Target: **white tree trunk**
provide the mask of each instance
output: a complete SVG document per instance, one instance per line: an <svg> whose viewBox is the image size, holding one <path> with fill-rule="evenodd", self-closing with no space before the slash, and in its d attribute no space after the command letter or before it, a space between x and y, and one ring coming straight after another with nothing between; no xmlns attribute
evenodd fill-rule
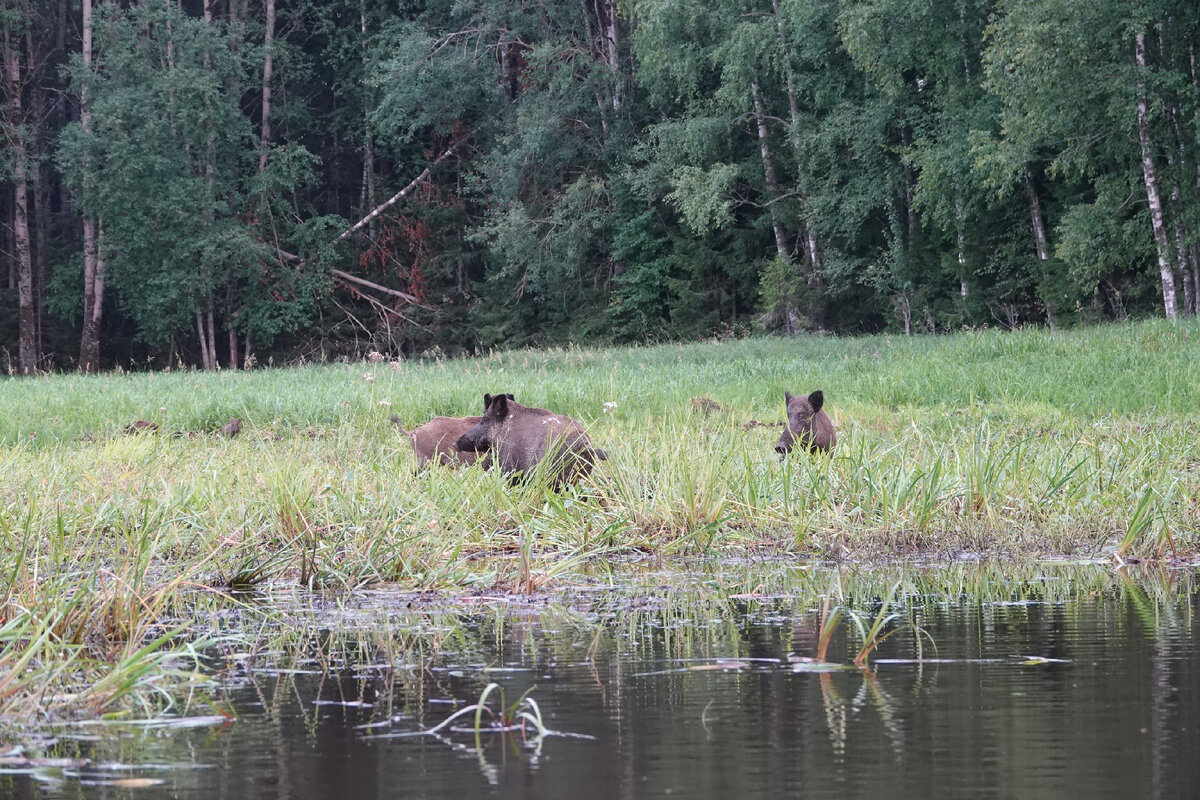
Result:
<svg viewBox="0 0 1200 800"><path fill-rule="evenodd" d="M364 102L364 146L363 171L361 193L361 208L366 209L374 208L376 204L376 194L374 160L375 156L372 127L369 108ZM362 65L365 73L368 66L368 55L366 47L367 37L367 24L364 4L360 1L360 13L361 55ZM378 223L373 220L369 227L369 235L372 240L378 239Z"/></svg>
<svg viewBox="0 0 1200 800"><path fill-rule="evenodd" d="M197 330L201 351L201 355L202 369L209 370L211 361L208 348L208 344L203 321L203 314L198 307L196 313L196 320Z"/></svg>
<svg viewBox="0 0 1200 800"><path fill-rule="evenodd" d="M28 149L25 135L24 112L22 105L22 75L19 37L12 36L9 24L4 25L4 70L9 102L7 111L10 132L8 146L14 187L13 230L16 261L19 316L18 366L21 374L32 374L37 371L36 323L34 309L33 274L29 221L28 192Z"/></svg>
<svg viewBox="0 0 1200 800"><path fill-rule="evenodd" d="M805 251L810 263L811 270L809 280L810 285L820 286L820 271L822 260L822 249L810 223L804 223ZM791 140L798 159L801 155L799 138L796 134L800 121L800 111L790 66L786 68L787 80L786 88L789 106L790 120L793 130ZM772 0L773 11L776 21L778 36L786 52L789 48L781 14L779 0ZM804 204L809 200L803 187L797 187Z"/></svg>
<svg viewBox="0 0 1200 800"><path fill-rule="evenodd" d="M1035 250L1039 261L1044 262L1048 260L1048 241L1039 198L1033 177L1027 168L1025 177L1028 202L1034 234ZM1043 302L1046 312L1047 324L1051 330L1056 329L1056 321L1053 307L1050 302L1043 298ZM1045 281L1047 276L1043 265L1042 274Z"/></svg>
<svg viewBox="0 0 1200 800"><path fill-rule="evenodd" d="M1141 158L1147 197L1156 246L1161 279L1165 315L1173 320L1179 316L1175 282L1169 243L1153 157L1145 82L1139 78L1137 104L1137 131L1141 152ZM1144 33L1138 32L1135 37L1135 63L1142 68L1146 67Z"/></svg>
<svg viewBox="0 0 1200 800"><path fill-rule="evenodd" d="M275 0L266 0L266 22L264 36L264 61L262 81L262 96L260 138L259 173L265 172L268 150L271 137L270 117L271 107L271 84L273 65L272 47L275 29Z"/></svg>
<svg viewBox="0 0 1200 800"><path fill-rule="evenodd" d="M764 172L766 194L769 202L773 230L778 254L781 259L789 260L786 237L773 204L778 197L778 182L769 144L765 105L759 83L755 78L751 84L759 143Z"/></svg>
<svg viewBox="0 0 1200 800"><path fill-rule="evenodd" d="M81 371L90 373L98 370L99 331L95 321L102 306L102 298L96 297L97 247L97 237L95 221L85 214L83 221L84 296L84 302L79 367Z"/></svg>
<svg viewBox="0 0 1200 800"><path fill-rule="evenodd" d="M335 241L340 241L355 233L378 217L383 211L403 198L430 175L433 167L453 154L458 145L457 141L447 149L406 186L386 201L375 208L361 220L339 234Z"/></svg>
<svg viewBox="0 0 1200 800"><path fill-rule="evenodd" d="M1048 241L1043 217L1040 205L1040 200L1032 176L1026 171L1026 182L1027 196L1034 235L1035 249L1038 259L1044 261L1048 259Z"/></svg>
<svg viewBox="0 0 1200 800"><path fill-rule="evenodd" d="M1187 162L1187 154L1184 144L1187 135L1180 129L1178 109L1173 106L1167 111L1175 137L1175 146L1166 148L1166 156L1170 179L1170 200L1173 211L1172 230L1176 263L1181 279L1181 286L1184 298L1181 315L1189 315L1195 313L1197 288L1193 278L1192 249L1188 243L1191 238L1185 216L1181 211L1184 207L1181 184L1178 177L1180 170ZM1175 152L1178 151L1178 164Z"/></svg>
<svg viewBox="0 0 1200 800"><path fill-rule="evenodd" d="M1193 280L1193 271L1191 263L1191 252L1187 244L1189 237L1183 221L1177 213L1172 226L1177 262L1182 280L1182 287L1184 298L1182 313L1187 316L1193 313L1196 306L1196 287ZM1172 183L1171 199L1174 209L1180 209L1182 202L1182 192L1178 183Z"/></svg>
<svg viewBox="0 0 1200 800"><path fill-rule="evenodd" d="M103 263L101 259L98 226L96 220L86 211L86 204L83 218L84 302L79 363L79 369L84 372L96 372L99 368L99 339L103 305ZM82 0L82 58L85 70L90 71L92 66L92 0ZM90 101L86 86L80 94L80 121L85 133L91 130L91 116ZM85 176L88 171L88 165L84 164Z"/></svg>
<svg viewBox="0 0 1200 800"><path fill-rule="evenodd" d="M617 0L602 0L605 13L605 38L608 65L613 74L613 80L612 109L619 110L623 106L624 84L620 61L620 45L621 35Z"/></svg>
<svg viewBox="0 0 1200 800"><path fill-rule="evenodd" d="M98 221L96 227L95 273L93 277L94 297L95 301L92 310L92 327L97 333L97 347L99 342L98 336L100 324L102 319L103 301L105 290L105 251L104 247L105 231L102 221Z"/></svg>
<svg viewBox="0 0 1200 800"><path fill-rule="evenodd" d="M217 370L219 366L217 355L213 306L212 296L209 294L206 312L206 319L207 349L210 359L210 363L207 369L213 370Z"/></svg>

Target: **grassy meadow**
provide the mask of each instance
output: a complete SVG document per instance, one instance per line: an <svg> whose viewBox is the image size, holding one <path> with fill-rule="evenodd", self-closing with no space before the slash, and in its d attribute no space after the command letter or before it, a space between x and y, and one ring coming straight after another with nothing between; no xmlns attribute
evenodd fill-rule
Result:
<svg viewBox="0 0 1200 800"><path fill-rule="evenodd" d="M0 400L0 720L55 708L151 708L209 683L195 667L212 647L237 649L216 623L230 590L303 587L342 591L381 584L397 591L445 594L550 591L621 579L622 562L647 562L680 578L705 559L808 564L817 561L1094 558L1193 560L1200 543L1200 323L1149 322L1071 331L972 332L940 337L752 339L620 349L578 348L498 353L473 359L337 364L244 372L63 375L5 382ZM497 472L437 467L415 475L412 448L388 416L411 428L433 416L480 414L483 393L511 392L520 401L581 419L610 458L575 489L556 495L537 482L512 486ZM784 421L783 393L822 389L840 440L831 457L773 452ZM216 430L234 416L243 420L242 434L226 439ZM136 419L156 422L158 432L126 432ZM692 398L708 398L720 407L709 411Z"/></svg>

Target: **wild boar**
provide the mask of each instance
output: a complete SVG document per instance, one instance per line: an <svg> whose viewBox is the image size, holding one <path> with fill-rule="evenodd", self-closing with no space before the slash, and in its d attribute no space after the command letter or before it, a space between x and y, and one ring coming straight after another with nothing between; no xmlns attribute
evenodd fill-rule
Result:
<svg viewBox="0 0 1200 800"><path fill-rule="evenodd" d="M523 406L512 399L512 395L484 395L485 412L481 421L457 440L454 445L461 453L490 452L502 471L516 479L527 476L543 461L548 479L556 490L587 475L597 460L608 459L604 450L593 447L582 426L574 419L542 409Z"/></svg>
<svg viewBox="0 0 1200 800"><path fill-rule="evenodd" d="M484 419L479 416L470 416L461 418L439 416L411 431L400 428L401 432L407 435L412 443L416 457L417 469L421 470L431 461L447 466L469 465L477 461L477 454L473 452L458 452L454 447L455 441ZM398 418L392 419L399 427ZM488 466L485 459L484 468Z"/></svg>
<svg viewBox="0 0 1200 800"><path fill-rule="evenodd" d="M836 445L836 437L832 422L823 409L823 391L817 390L805 396L795 396L785 390L787 426L775 447L776 452L787 454L797 442L810 452L829 451Z"/></svg>

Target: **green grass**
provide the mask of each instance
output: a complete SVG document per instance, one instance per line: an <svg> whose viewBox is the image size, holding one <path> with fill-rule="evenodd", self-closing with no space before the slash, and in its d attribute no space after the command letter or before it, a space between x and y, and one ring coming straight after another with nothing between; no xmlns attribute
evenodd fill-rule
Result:
<svg viewBox="0 0 1200 800"><path fill-rule="evenodd" d="M181 557L204 554L214 572L264 574L255 557L313 580L343 583L395 579L436 587L459 582L445 563L478 552L600 553L607 550L704 553L763 548L821 555L974 549L1012 554L1098 554L1107 546L1135 556L1194 546L1200 461L1195 432L1200 415L1200 325L1153 322L1066 332L976 332L943 338L766 339L609 350L520 351L467 360L322 366L243 373L170 373L54 377L8 382L0 396L0 526L25 536L54 524L106 532L152 521ZM438 414L479 414L483 392L511 391L520 401L575 415L611 457L578 492L557 496L537 486L511 488L496 474L438 469L414 477L412 453L386 417L394 412L408 428ZM832 459L795 454L782 462L771 449L782 428L784 390L823 389L840 438ZM211 434L234 415L244 420L244 434L231 441ZM158 422L159 434L123 432L137 418ZM723 410L709 415L693 410L691 397L716 400Z"/></svg>
<svg viewBox="0 0 1200 800"><path fill-rule="evenodd" d="M231 589L291 587L348 590L378 584L412 592L526 591L583 584L618 570L622 556L651 557L666 570L680 558L785 556L790 561L952 556L965 550L991 557L1194 557L1200 537L1200 324L1155 322L1063 332L972 332L949 337L752 339L639 348L518 351L462 360L300 367L252 372L67 375L5 381L0 398L0 717L13 713L36 691L46 714L160 708L198 669L196 608L211 610ZM408 429L435 415L478 414L484 393L513 392L520 402L577 416L610 456L583 485L558 495L535 483L513 487L496 472L434 468L417 475L409 443L387 419L394 413ZM840 439L832 457L795 454L782 460L772 451L783 421L783 391L823 390ZM243 419L243 434L230 440L213 433L232 416ZM721 405L715 414L696 411L690 399L703 396ZM138 418L158 422L159 432L124 432Z"/></svg>

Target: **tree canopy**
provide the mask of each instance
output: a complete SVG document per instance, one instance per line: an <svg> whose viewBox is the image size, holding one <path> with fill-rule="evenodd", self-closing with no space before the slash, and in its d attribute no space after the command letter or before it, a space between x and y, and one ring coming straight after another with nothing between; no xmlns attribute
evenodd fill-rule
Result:
<svg viewBox="0 0 1200 800"><path fill-rule="evenodd" d="M531 344L640 341L760 332L936 332L968 326L1058 325L1152 314L1175 316L1200 313L1200 18L1188 3L1048 0L534 0L530 2L402 0L14 0L2 13L4 57L3 257L8 279L0 310L8 371L121 365L233 367L276 359L466 352Z"/></svg>

